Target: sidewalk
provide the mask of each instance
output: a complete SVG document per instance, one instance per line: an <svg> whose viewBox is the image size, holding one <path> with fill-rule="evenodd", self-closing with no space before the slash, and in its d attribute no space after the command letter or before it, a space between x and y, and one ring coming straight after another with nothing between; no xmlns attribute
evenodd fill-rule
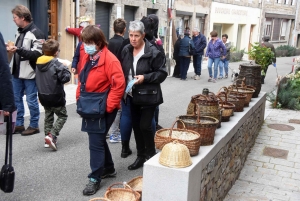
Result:
<svg viewBox="0 0 300 201"><path fill-rule="evenodd" d="M264 123L253 147L247 158L247 159L238 179L233 186L224 200L227 201L244 201L248 200L269 201L300 201L300 139L299 135L300 131L300 112L298 111L271 109L266 109L266 115L269 114L266 118ZM298 119L298 123L288 123L292 119ZM276 130L268 127L271 124L276 124ZM279 130L287 130L290 128L295 130L281 131Z"/></svg>

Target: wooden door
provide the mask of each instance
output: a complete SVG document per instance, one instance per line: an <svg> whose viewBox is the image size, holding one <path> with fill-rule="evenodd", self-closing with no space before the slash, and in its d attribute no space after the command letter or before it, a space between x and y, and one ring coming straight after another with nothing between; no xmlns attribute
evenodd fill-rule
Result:
<svg viewBox="0 0 300 201"><path fill-rule="evenodd" d="M49 40L51 38L57 40L58 30L57 13L57 7L58 5L57 0L48 0L48 36Z"/></svg>

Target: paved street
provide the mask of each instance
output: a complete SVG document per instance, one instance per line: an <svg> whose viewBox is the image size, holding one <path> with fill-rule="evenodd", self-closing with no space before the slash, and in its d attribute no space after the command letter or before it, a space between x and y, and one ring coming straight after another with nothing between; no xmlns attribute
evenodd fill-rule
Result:
<svg viewBox="0 0 300 201"><path fill-rule="evenodd" d="M44 148L44 133L25 137L14 134L13 163L16 173L15 189L13 193L7 194L0 192L0 200L7 201L71 200L86 201L94 197L103 197L108 186L116 182L128 181L137 176L142 175L142 168L131 172L126 168L136 159L136 153L134 137L131 138L131 147L134 153L126 159L120 158L121 144L109 144L118 174L116 178L105 179L101 183L101 188L95 196L86 197L82 195L82 191L86 184L89 171L89 155L87 134L80 131L81 121L75 110L75 85L66 85L67 101L67 108L69 117L58 139L58 152ZM296 137L299 132L300 126L296 124L288 124L296 127L294 131L280 132L267 127L267 123L287 123L287 119L296 119L299 114L293 111L285 110L280 111L266 108L266 121L254 147L248 158L247 163L234 187L229 193L227 200L243 200L243 197L235 197L244 194L246 201L249 194L254 192L262 197L254 200L273 199L268 196L276 192L276 199L280 200L284 196L289 199L300 197L295 192L299 193L300 175L300 163L296 161L300 159L300 141L296 142ZM207 82L208 74L205 63L200 80L192 80L193 72L191 66L188 75L188 81L183 81L169 76L162 85L165 103L160 106L159 124L165 127L170 127L177 116L186 113L186 109L192 95L201 93L203 88L208 88L215 93L223 86L229 86L232 82L228 79L220 80L216 83ZM287 160L261 156L264 145L289 151ZM284 75L290 72L293 64L292 57L287 58L278 58L277 65L278 75ZM275 86L276 78L276 69L270 65L262 91L270 92ZM4 161L5 136L0 135L0 161ZM41 112L40 121L40 129L43 131L44 112ZM231 69L238 69L239 64L244 62L230 63ZM25 125L27 127L29 122L27 109ZM258 193L265 190L265 194ZM282 184L277 186L274 184Z"/></svg>

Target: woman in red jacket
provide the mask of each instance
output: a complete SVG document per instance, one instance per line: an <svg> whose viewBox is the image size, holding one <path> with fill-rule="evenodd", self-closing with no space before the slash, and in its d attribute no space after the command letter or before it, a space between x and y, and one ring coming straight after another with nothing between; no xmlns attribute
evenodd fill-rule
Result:
<svg viewBox="0 0 300 201"><path fill-rule="evenodd" d="M81 130L88 133L89 138L90 164L91 172L88 176L89 182L83 191L83 195L92 195L99 191L101 179L116 175L114 165L108 145L106 141L106 135L110 127L114 120L118 110L120 107L120 103L125 87L125 81L119 60L107 49L107 43L104 35L100 28L96 26L89 25L81 32L82 39L86 53L83 59L84 66L79 76L79 82L76 94L76 98L79 99L82 83L85 83L85 92L104 92L109 89L107 100L105 118L103 122L103 119L82 118L82 126Z"/></svg>

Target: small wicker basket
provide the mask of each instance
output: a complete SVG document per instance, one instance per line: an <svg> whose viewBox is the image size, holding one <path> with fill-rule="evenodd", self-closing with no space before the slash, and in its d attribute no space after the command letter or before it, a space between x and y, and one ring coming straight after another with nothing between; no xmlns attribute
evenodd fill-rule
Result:
<svg viewBox="0 0 300 201"><path fill-rule="evenodd" d="M115 183L108 187L107 191L105 193L105 198L106 198L113 201L140 201L141 196L140 195L139 193L133 190L130 186L125 183ZM125 187L123 188L113 188L111 187L115 186L118 185L122 185Z"/></svg>
<svg viewBox="0 0 300 201"><path fill-rule="evenodd" d="M190 166L192 163L190 156L189 149L183 144L178 143L178 141L176 140L172 142L165 145L162 150L159 159L159 163L165 166L175 168L182 168Z"/></svg>
<svg viewBox="0 0 300 201"><path fill-rule="evenodd" d="M142 194L143 181L143 177L141 176L139 176L134 178L128 182L127 183L132 189L140 194Z"/></svg>
<svg viewBox="0 0 300 201"><path fill-rule="evenodd" d="M157 149L163 149L163 148L166 144L175 140L187 146L190 152L191 157L192 156L197 155L199 152L201 141L200 135L198 132L191 130L186 129L184 123L180 120L176 120L173 124L171 129L161 129L156 132L154 140L155 140L155 145ZM175 124L179 121L183 124L183 129L174 129Z"/></svg>
<svg viewBox="0 0 300 201"><path fill-rule="evenodd" d="M112 201L106 198L98 197L97 198L93 198L88 201Z"/></svg>

